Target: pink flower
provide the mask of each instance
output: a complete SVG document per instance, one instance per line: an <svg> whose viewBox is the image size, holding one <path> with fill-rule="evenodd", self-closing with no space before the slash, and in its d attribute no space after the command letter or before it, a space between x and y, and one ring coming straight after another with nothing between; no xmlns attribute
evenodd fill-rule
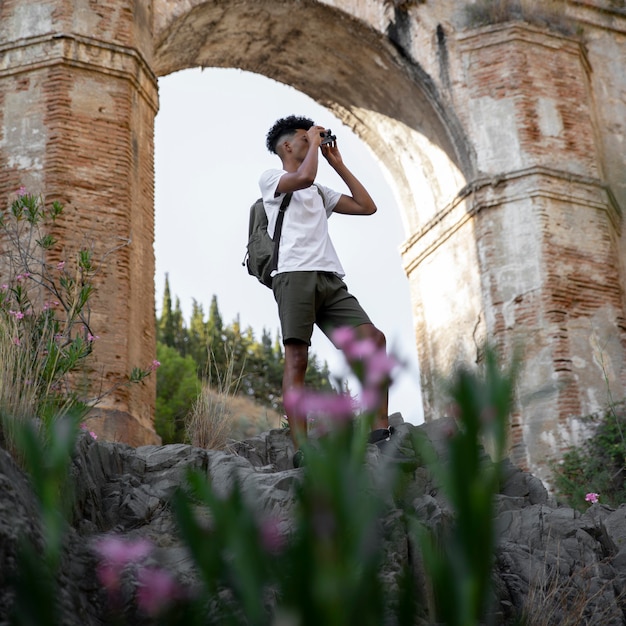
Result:
<svg viewBox="0 0 626 626"><path fill-rule="evenodd" d="M20 311L16 311L10 310L9 313L9 315L11 315L15 317L17 319L23 319L24 317L24 313Z"/></svg>
<svg viewBox="0 0 626 626"><path fill-rule="evenodd" d="M285 534L281 531L279 519L272 517L266 519L261 523L260 530L260 538L262 546L270 553L277 554L282 550L286 543Z"/></svg>
<svg viewBox="0 0 626 626"><path fill-rule="evenodd" d="M26 186L20 186L17 191L17 196L20 197L27 195L27 191L25 187Z"/></svg>
<svg viewBox="0 0 626 626"><path fill-rule="evenodd" d="M93 334L89 333L87 335L87 341L89 342L93 342L100 338L98 337L100 336L91 335Z"/></svg>
<svg viewBox="0 0 626 626"><path fill-rule="evenodd" d="M302 415L312 417L325 417L335 419L339 419L352 418L354 414L354 403L351 397L347 394L325 393L310 391L303 388L291 389L285 394L284 401L285 406L289 413Z"/></svg>
<svg viewBox="0 0 626 626"><path fill-rule="evenodd" d="M152 545L149 541L144 539L132 540L127 540L112 536L101 539L94 544L94 548L106 562L116 565L124 566L130 563L139 561L149 555L152 549Z"/></svg>
<svg viewBox="0 0 626 626"><path fill-rule="evenodd" d="M121 575L123 568L107 563L100 563L96 569L96 575L102 586L110 592L110 593L115 592L119 589L121 580Z"/></svg>
<svg viewBox="0 0 626 626"><path fill-rule="evenodd" d="M379 349L373 339L367 338L361 340L355 341L343 350L349 362L358 361L366 361L375 354Z"/></svg>
<svg viewBox="0 0 626 626"><path fill-rule="evenodd" d="M20 346L21 344L21 343L20 339L16 337L16 338L13 339L13 343L17 346Z"/></svg>
<svg viewBox="0 0 626 626"><path fill-rule="evenodd" d="M100 539L93 544L94 549L102 559L96 572L102 585L111 593L115 593L119 588L123 571L127 565L140 561L149 555L152 549L152 545L149 541L142 539L134 541L111 536Z"/></svg>
<svg viewBox="0 0 626 626"><path fill-rule="evenodd" d="M361 397L361 405L364 411L371 413L377 411L380 406L381 400L382 398L379 389L375 388L367 388L362 390Z"/></svg>
<svg viewBox="0 0 626 626"><path fill-rule="evenodd" d="M81 423L80 425L80 429L85 432L88 432L91 437L95 440L98 438L96 433L92 431L89 431L88 427L85 423Z"/></svg>
<svg viewBox="0 0 626 626"><path fill-rule="evenodd" d="M599 494L594 492L590 492L585 495L585 501L594 504L598 502L599 502Z"/></svg>
<svg viewBox="0 0 626 626"><path fill-rule="evenodd" d="M151 370L149 371L155 371L160 367L161 363L157 360L153 360L151 365L149 369Z"/></svg>
<svg viewBox="0 0 626 626"><path fill-rule="evenodd" d="M336 329L332 332L331 337L333 344L339 349L343 351L349 346L356 340L356 334L354 328L349 326L345 326Z"/></svg>
<svg viewBox="0 0 626 626"><path fill-rule="evenodd" d="M180 597L181 593L179 585L170 573L162 569L153 567L146 567L140 569L138 573L138 578L139 588L137 592L137 603L140 609L150 616L156 616L163 612L173 601Z"/></svg>
<svg viewBox="0 0 626 626"><path fill-rule="evenodd" d="M16 277L16 279L19 283L20 282L25 279L30 277L31 275L31 273L29 272L25 272L20 274L19 273Z"/></svg>
<svg viewBox="0 0 626 626"><path fill-rule="evenodd" d="M0 287L0 289L4 290L8 290L9 287L8 284L2 284Z"/></svg>
<svg viewBox="0 0 626 626"><path fill-rule="evenodd" d="M131 563L135 563L145 558L152 551L152 544L143 538L136 541L131 541L114 537L107 537L94 543L94 549L100 556L102 560L98 569L98 576L102 584L108 589L115 589L119 586L120 578L125 567Z"/></svg>
<svg viewBox="0 0 626 626"><path fill-rule="evenodd" d="M65 266L65 261L62 261L58 263L56 267L58 271L59 270L63 270Z"/></svg>
<svg viewBox="0 0 626 626"><path fill-rule="evenodd" d="M379 349L367 360L366 367L366 385L371 386L379 386L389 382L391 377L392 372L398 363L395 358L387 354L385 350Z"/></svg>

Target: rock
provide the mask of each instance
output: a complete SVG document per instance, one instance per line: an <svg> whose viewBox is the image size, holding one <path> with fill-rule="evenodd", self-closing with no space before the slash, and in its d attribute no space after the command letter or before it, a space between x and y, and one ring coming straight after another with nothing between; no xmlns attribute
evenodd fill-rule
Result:
<svg viewBox="0 0 626 626"><path fill-rule="evenodd" d="M303 473L290 467L293 448L287 431L279 429L230 445L227 451L204 450L185 445L131 447L123 444L96 442L86 435L79 437L72 466L76 494L60 579L64 626L102 624L106 603L95 576L96 559L91 547L93 539L112 533L128 538L147 538L155 545L152 561L165 566L182 582L191 585L196 581L193 561L178 539L170 503L173 492L183 483L187 471L195 470L208 475L217 494L228 495L237 481L248 504L288 525L293 513L293 492ZM596 504L583 515L570 508L555 505L541 481L506 461L503 465L502 487L495 501L496 548L494 574L496 601L493 609L497 624L524 614L531 624L540 611L549 611L554 624L572 607L584 618L581 623L623 624L621 600L626 589L626 505L616 510ZM428 437L440 457L445 456L446 442L456 425L450 419L418 427L401 422L401 416L394 416L394 433L386 446L368 445L367 462L373 480L382 480L390 464L401 463L402 501L393 493L388 493L389 512L380 523L385 556L380 579L392 589L404 564L410 565L420 586L416 593L425 598L425 582L415 538L408 534L402 511L409 507L424 525L437 533L453 521L453 513L413 445L414 437ZM0 449L0 624L5 623L13 595L6 581L16 568L16 542L21 533L40 543L36 504L27 480L8 453ZM428 623L424 614L417 621Z"/></svg>

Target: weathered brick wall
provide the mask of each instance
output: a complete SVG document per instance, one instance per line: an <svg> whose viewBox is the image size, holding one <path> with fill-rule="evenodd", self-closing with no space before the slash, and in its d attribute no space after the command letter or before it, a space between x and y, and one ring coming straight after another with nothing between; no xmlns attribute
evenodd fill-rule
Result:
<svg viewBox="0 0 626 626"><path fill-rule="evenodd" d="M68 259L82 246L93 248L95 262L100 262L97 290L92 300L91 326L99 338L95 343L91 375L94 395L116 388L98 404L98 430L103 436L135 443L156 442L153 424L155 378L131 387L119 384L134 366L149 366L155 352L153 276L153 123L157 108L156 81L144 57L142 45L151 51L151 20L140 2L6 2L0 5L0 44L2 48L0 75L2 147L0 154L0 197L5 201L20 185L65 204L65 215L57 227Z"/></svg>

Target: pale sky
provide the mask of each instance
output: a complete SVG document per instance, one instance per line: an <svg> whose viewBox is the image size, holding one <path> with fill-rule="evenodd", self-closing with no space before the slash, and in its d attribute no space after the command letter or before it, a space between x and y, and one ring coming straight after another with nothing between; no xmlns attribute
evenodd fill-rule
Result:
<svg viewBox="0 0 626 626"><path fill-rule="evenodd" d="M274 338L279 330L278 316L271 290L258 283L242 266L247 238L249 207L260 195L258 180L263 170L280 166L280 160L265 149L265 134L277 119L292 114L308 116L334 132L346 166L365 184L378 206L378 212L370 217L334 215L329 220L330 234L346 272L345 281L351 293L357 297L372 320L387 336L389 351L406 363L390 390L390 412L399 411L412 423L423 422L418 366L407 279L401 264L399 248L405 238L398 206L381 169L368 147L324 108L300 92L262 76L236 70L214 69L191 69L159 78L160 106L155 128L156 210L155 248L156 260L156 306L160 313L166 272L173 297L178 296L187 323L195 297L207 315L211 299L215 293L224 323L229 324L239 315L242 328L252 327L258 340L266 327ZM328 364L332 374L345 378L347 371L343 357L317 328L312 339L311 352ZM343 193L348 188L321 157L318 181ZM351 391L358 392L358 384L350 382Z"/></svg>

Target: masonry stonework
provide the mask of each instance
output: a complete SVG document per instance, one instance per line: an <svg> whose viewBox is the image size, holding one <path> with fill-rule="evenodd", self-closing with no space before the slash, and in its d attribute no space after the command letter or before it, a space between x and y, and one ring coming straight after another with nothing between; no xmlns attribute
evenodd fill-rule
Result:
<svg viewBox="0 0 626 626"><path fill-rule="evenodd" d="M100 332L93 375L113 383L135 365L148 365L154 356L153 229L153 123L158 107L156 77L190 67L230 67L256 72L291 85L328 107L374 150L394 186L407 236L402 252L411 290L426 420L444 415L447 407L436 381L459 363L477 364L484 340L496 343L507 357L520 347L524 364L511 432L511 449L516 462L546 478L545 461L576 440L578 416L595 411L626 393L626 338L625 329L626 243L621 212L626 204L626 68L626 6L610 0L566 0L559 15L541 14L530 24L519 20L477 27L465 8L473 2L445 0L398 3L390 0L46 0L6 0L0 4L0 195L5 203L20 184L64 202L69 212L63 235L68 248L89 238L101 255L114 250L102 274L94 310ZM121 389L100 406L97 419L104 436L137 444L153 440L154 381L144 386Z"/></svg>

